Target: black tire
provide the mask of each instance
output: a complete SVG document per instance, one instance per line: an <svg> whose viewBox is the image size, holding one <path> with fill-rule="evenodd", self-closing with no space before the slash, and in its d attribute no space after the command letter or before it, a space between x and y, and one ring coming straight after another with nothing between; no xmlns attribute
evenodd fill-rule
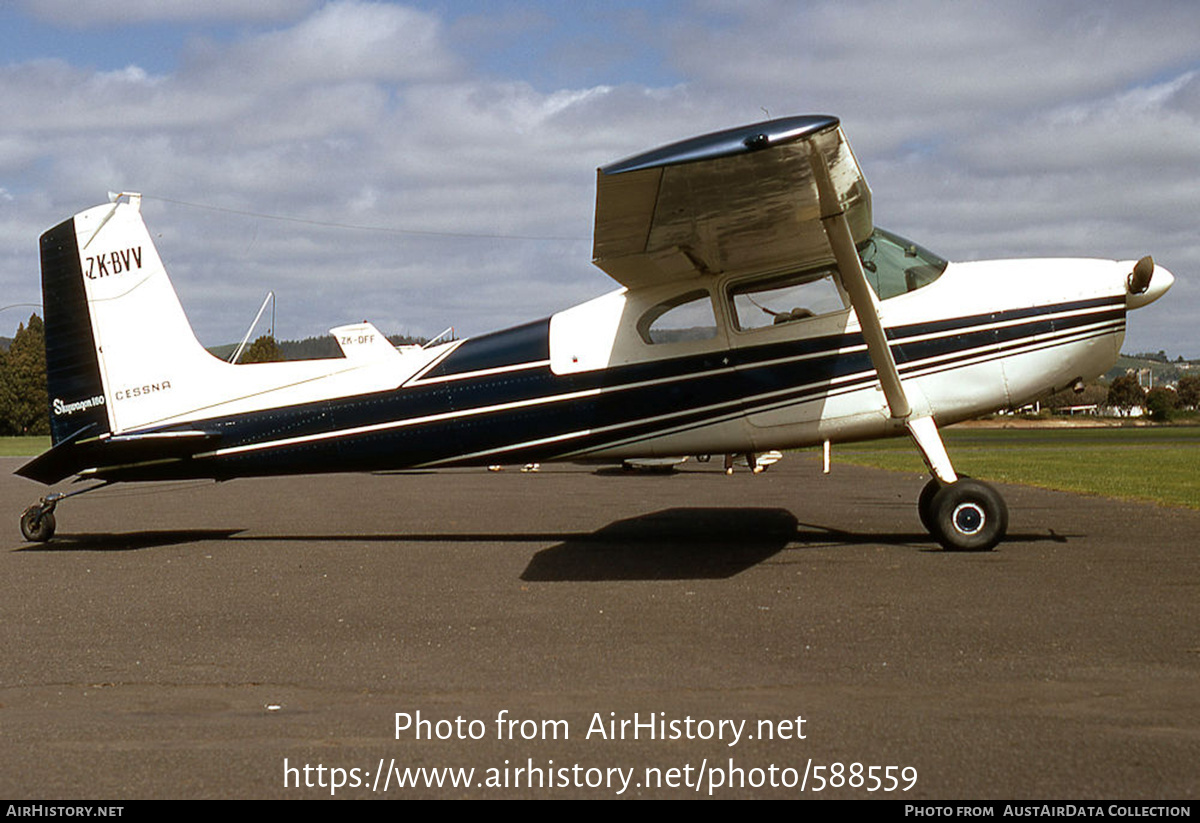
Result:
<svg viewBox="0 0 1200 823"><path fill-rule="evenodd" d="M935 535L935 522L933 504L933 499L942 486L936 477L932 477L923 488L918 499L918 513L920 521L926 530ZM965 475L957 475L959 481L970 478Z"/></svg>
<svg viewBox="0 0 1200 823"><path fill-rule="evenodd" d="M932 534L945 549L956 551L987 551L992 549L1005 537L1008 521L1007 506L998 492L985 483L961 477L957 482L945 486L934 495L931 505L933 520Z"/></svg>
<svg viewBox="0 0 1200 823"><path fill-rule="evenodd" d="M39 505L32 505L22 515L20 519L20 526L23 537L29 542L47 542L53 537L56 527L56 520L53 511L42 513Z"/></svg>
<svg viewBox="0 0 1200 823"><path fill-rule="evenodd" d="M936 478L931 478L923 488L918 498L917 504L920 521L926 530L932 534L935 528L932 504L935 496L941 489L941 485Z"/></svg>

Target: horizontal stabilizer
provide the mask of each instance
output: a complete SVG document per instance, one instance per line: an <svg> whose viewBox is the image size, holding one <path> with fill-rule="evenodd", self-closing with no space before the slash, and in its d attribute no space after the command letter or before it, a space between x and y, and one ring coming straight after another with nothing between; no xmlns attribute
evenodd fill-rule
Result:
<svg viewBox="0 0 1200 823"><path fill-rule="evenodd" d="M127 465L148 460L162 461L186 458L216 444L220 435L199 431L180 431L93 437L82 437L88 433L84 430L73 437L57 444L51 449L17 469L17 474L45 484L51 484L90 468L101 466Z"/></svg>

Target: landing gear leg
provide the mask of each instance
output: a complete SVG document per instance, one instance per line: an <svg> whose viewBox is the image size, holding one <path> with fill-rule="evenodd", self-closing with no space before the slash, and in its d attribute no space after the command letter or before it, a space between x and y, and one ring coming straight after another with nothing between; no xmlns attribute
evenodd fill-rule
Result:
<svg viewBox="0 0 1200 823"><path fill-rule="evenodd" d="M844 207L833 183L827 160L816 144L810 144L810 163L817 192L822 225L837 264L839 277L859 320L863 341L876 372L892 421L904 423L941 488L931 493L928 487L922 494L918 509L922 521L938 541L948 549L989 549L1003 537L1008 522L1002 499L993 490L975 481L958 481L931 416L917 417L904 386L881 319L877 296L867 281Z"/></svg>

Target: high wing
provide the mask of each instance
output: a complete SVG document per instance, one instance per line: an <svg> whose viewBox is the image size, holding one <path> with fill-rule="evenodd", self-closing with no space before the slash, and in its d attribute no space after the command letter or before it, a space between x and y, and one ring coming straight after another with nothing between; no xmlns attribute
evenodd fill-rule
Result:
<svg viewBox="0 0 1200 823"><path fill-rule="evenodd" d="M797 269L832 259L829 242L821 223L822 209L813 170L814 150L823 156L836 197L847 218L855 243L865 241L872 231L871 193L836 116L808 115L766 121L678 142L607 165L598 170L593 262L622 285L634 288L709 274Z"/></svg>

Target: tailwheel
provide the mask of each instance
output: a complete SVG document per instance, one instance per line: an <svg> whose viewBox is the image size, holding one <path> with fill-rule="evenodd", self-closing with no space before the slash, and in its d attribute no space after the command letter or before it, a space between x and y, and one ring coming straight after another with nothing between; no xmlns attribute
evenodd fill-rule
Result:
<svg viewBox="0 0 1200 823"><path fill-rule="evenodd" d="M20 518L20 525L22 534L25 539L32 542L47 542L53 537L56 527L56 519L52 507L48 509L42 504L34 504L27 508Z"/></svg>
<svg viewBox="0 0 1200 823"><path fill-rule="evenodd" d="M947 550L970 551L987 551L993 549L1004 537L1007 529L1008 515L1006 504L1000 494L987 484L967 478L961 478L934 491L926 507L931 521L927 526L933 537ZM923 500L929 490L928 484L921 494Z"/></svg>
<svg viewBox="0 0 1200 823"><path fill-rule="evenodd" d="M97 485L65 493L52 493L42 497L39 502L28 507L23 513L20 519L21 530L25 539L32 542L46 542L52 538L56 530L55 508L63 500L98 489L107 487L112 482L107 480Z"/></svg>

